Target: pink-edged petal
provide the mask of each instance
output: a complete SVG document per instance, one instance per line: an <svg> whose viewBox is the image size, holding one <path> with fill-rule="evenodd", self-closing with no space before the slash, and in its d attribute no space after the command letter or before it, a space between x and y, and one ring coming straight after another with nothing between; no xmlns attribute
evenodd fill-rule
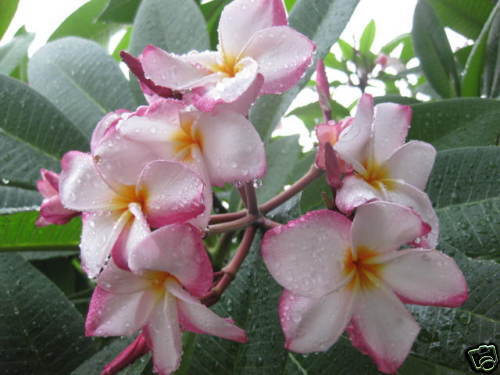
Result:
<svg viewBox="0 0 500 375"><path fill-rule="evenodd" d="M125 270L129 270L128 263L131 251L145 238L151 233L149 226L139 204L137 203L130 203L128 210L132 215L118 237L112 249L112 256L115 263L121 268Z"/></svg>
<svg viewBox="0 0 500 375"><path fill-rule="evenodd" d="M96 167L106 182L120 195L124 185L132 186L136 184L143 168L148 162L159 159L154 149L144 144L138 142L134 142L121 135L119 130L114 129L99 145L93 152Z"/></svg>
<svg viewBox="0 0 500 375"><path fill-rule="evenodd" d="M287 25L286 12L283 5L282 0L258 0L254 1L242 0L236 0L227 5L222 12L218 30L220 43L224 54L233 57L238 57L240 52L254 34L260 30L274 26Z"/></svg>
<svg viewBox="0 0 500 375"><path fill-rule="evenodd" d="M370 356L375 362L379 371L390 374L395 373L407 356L420 329L418 324L404 306L392 292L377 288L362 292L356 296L351 324L348 328L350 338L354 346L364 353Z"/></svg>
<svg viewBox="0 0 500 375"><path fill-rule="evenodd" d="M40 172L42 178L41 180L37 180L36 185L37 185L37 189L44 198L48 198L58 194L59 188L59 175L52 171L42 168L41 167Z"/></svg>
<svg viewBox="0 0 500 375"><path fill-rule="evenodd" d="M373 186L369 184L363 179L355 175L351 175L343 179L341 188L336 192L336 205L343 213L350 214L354 209L367 202L379 198L379 193Z"/></svg>
<svg viewBox="0 0 500 375"><path fill-rule="evenodd" d="M206 74L179 56L167 52L155 46L149 45L144 50L141 57L142 66L144 70L145 78L152 80L156 85L160 85L175 90L183 90L198 86Z"/></svg>
<svg viewBox="0 0 500 375"><path fill-rule="evenodd" d="M142 172L137 188L137 195L144 197L144 211L149 224L153 227L158 227L174 223L184 222L197 216L204 211L203 196L204 183L198 176L187 167L180 163L158 160L150 163L145 166Z"/></svg>
<svg viewBox="0 0 500 375"><path fill-rule="evenodd" d="M132 270L138 272L148 271L150 270L167 272L175 276L184 287L194 296L200 297L206 293L211 286L213 276L211 263L203 245L200 231L194 227L188 224L175 224L163 227L153 232L146 238L133 250L129 261L129 265Z"/></svg>
<svg viewBox="0 0 500 375"><path fill-rule="evenodd" d="M328 77L327 77L324 63L322 59L318 59L316 69L316 88L318 95L319 99L319 103L326 121L331 120L331 111L330 102L331 98L330 94L329 87Z"/></svg>
<svg viewBox="0 0 500 375"><path fill-rule="evenodd" d="M112 132L119 122L125 118L130 111L122 109L107 114L99 121L94 130L92 134L91 141L91 151L95 150L103 139L111 132Z"/></svg>
<svg viewBox="0 0 500 375"><path fill-rule="evenodd" d="M419 237L428 233L430 229L428 225L411 209L398 204L387 202L378 201L366 204L358 208L352 226L352 242L354 249L364 247L380 253L397 250L403 245L409 243Z"/></svg>
<svg viewBox="0 0 500 375"><path fill-rule="evenodd" d="M350 246L350 231L351 223L346 217L328 210L311 211L303 216L284 225L279 226L266 232L262 244L262 253L264 261L269 271L278 283L295 294L313 297L320 297L332 291L342 283L344 276L342 272L343 266L343 259L346 251Z"/></svg>
<svg viewBox="0 0 500 375"><path fill-rule="evenodd" d="M62 204L58 195L55 195L43 201L40 207L40 217L44 219L36 222L37 226L42 226L50 224L54 224L61 225L66 223L70 221L75 216L79 215L79 212L65 208Z"/></svg>
<svg viewBox="0 0 500 375"><path fill-rule="evenodd" d="M156 307L152 313L148 325L143 329L143 333L149 346L152 351L153 357L154 370L161 375L169 375L179 367L182 353L182 345L180 325L178 319L176 298L167 292L163 299Z"/></svg>
<svg viewBox="0 0 500 375"><path fill-rule="evenodd" d="M199 126L203 139L203 155L211 184L221 186L225 183L239 182L246 182L264 176L266 169L266 163L264 145L254 127L244 116L237 112L221 111L214 115L207 114L199 118Z"/></svg>
<svg viewBox="0 0 500 375"><path fill-rule="evenodd" d="M434 248L437 246L439 234L439 220L430 200L427 194L411 185L400 181L393 181L394 188L391 190L386 192L386 200L397 203L412 208L431 229L424 237L417 239L416 243L419 247Z"/></svg>
<svg viewBox="0 0 500 375"><path fill-rule="evenodd" d="M109 262L104 269L99 275L97 279L97 285L103 290L115 294L130 294L145 290L150 287L150 282L146 279L139 276L131 272L119 268L113 261L109 261Z"/></svg>
<svg viewBox="0 0 500 375"><path fill-rule="evenodd" d="M219 104L216 109L218 111L231 111L238 112L247 117L250 110L255 101L259 95L262 86L264 81L264 77L258 73L256 78L246 91L239 96L239 98L232 102Z"/></svg>
<svg viewBox="0 0 500 375"><path fill-rule="evenodd" d="M307 68L311 63L313 53L315 49L314 43L302 34L291 28L286 26L278 26L260 30L254 34L245 49L241 52L241 56L248 56L257 61L259 68L259 73L264 76L264 83L261 90L261 94L279 94L289 89L298 82Z"/></svg>
<svg viewBox="0 0 500 375"><path fill-rule="evenodd" d="M208 84L198 90L194 90L191 94L187 96L200 111L211 112L217 105L227 103L232 103L237 101L248 92L254 83L258 78L258 72L259 68L257 62L251 58L246 57L239 61L237 65L240 70L233 76L228 76L223 73L215 73L218 79L211 84Z"/></svg>
<svg viewBox="0 0 500 375"><path fill-rule="evenodd" d="M128 294L115 294L108 292L97 286L93 293L88 312L85 327L85 332L87 336L115 336L130 335L143 327L147 322L156 302L156 296L151 292L139 292Z"/></svg>
<svg viewBox="0 0 500 375"><path fill-rule="evenodd" d="M131 218L131 214L127 211L123 213L112 211L102 211L104 212L86 213L82 215L83 228L82 226L82 234L80 246L81 250L82 267L91 278L97 276L104 266L109 255L115 243L123 229Z"/></svg>
<svg viewBox="0 0 500 375"><path fill-rule="evenodd" d="M436 150L431 144L419 141L411 141L398 148L383 165L389 172L391 179L399 179L421 190L424 190L433 166L436 155Z"/></svg>
<svg viewBox="0 0 500 375"><path fill-rule="evenodd" d="M175 281L172 281L167 284L167 290L171 293L178 299L177 303L179 316L183 328L193 332L207 334L216 336L243 343L248 341L244 330L236 326L233 322L228 319L224 319L216 314L188 293Z"/></svg>
<svg viewBox="0 0 500 375"><path fill-rule="evenodd" d="M374 160L380 163L389 158L392 153L404 143L409 130L412 114L411 107L393 103L383 103L375 106L375 111L373 125L373 154Z"/></svg>
<svg viewBox="0 0 500 375"><path fill-rule="evenodd" d="M279 312L281 325L286 339L285 345L286 349L300 353L307 353L319 351L326 351L334 344L345 329L350 320L353 300L353 294L347 288L343 288L338 291L328 294L319 298L314 298L306 297L294 294L287 290L284 291L280 299Z"/></svg>
<svg viewBox="0 0 500 375"><path fill-rule="evenodd" d="M209 178L206 174L208 172L205 170L200 170L196 168L191 168L196 171L204 183L203 196L203 201L205 208L203 212L199 215L193 219L191 219L188 223L194 226L202 231L206 230L209 223L212 210L213 202L213 192ZM190 163L189 166L196 167L204 166L203 162L198 163Z"/></svg>
<svg viewBox="0 0 500 375"><path fill-rule="evenodd" d="M70 151L64 155L61 162L62 168L59 185L61 201L63 205L67 208L79 211L92 211L112 208L116 205L112 202L117 196L115 192L107 185L99 174L95 166L90 154L83 153L76 151Z"/></svg>
<svg viewBox="0 0 500 375"><path fill-rule="evenodd" d="M350 125L341 133L338 141L334 146L335 151L337 151L342 159L353 166L353 168L359 172L365 171L362 165L368 154L368 142L369 144L372 129L373 113L373 99L371 95L364 93L359 102L356 115Z"/></svg>
<svg viewBox="0 0 500 375"><path fill-rule="evenodd" d="M464 276L452 258L436 250L416 249L412 250L402 250L386 261L382 276L384 280L397 295L401 298L404 303L452 307L457 307L463 304L467 298L467 285Z"/></svg>

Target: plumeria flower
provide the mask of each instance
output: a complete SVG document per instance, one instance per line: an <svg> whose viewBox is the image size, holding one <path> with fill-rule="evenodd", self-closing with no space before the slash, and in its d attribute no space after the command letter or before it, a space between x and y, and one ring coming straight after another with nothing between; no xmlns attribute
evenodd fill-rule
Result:
<svg viewBox="0 0 500 375"><path fill-rule="evenodd" d="M310 63L315 46L307 37L287 26L287 19L282 0L235 0L225 7L221 15L218 32L219 42L218 51L192 52L181 56L169 53L151 45L146 47L139 59L142 64L145 79L150 80L158 87L164 87L186 94L199 110L211 112L218 103L234 103L244 94L254 90L253 86L258 77L262 76L262 81L254 97L247 101L246 110L257 95L282 93L297 83Z"/></svg>
<svg viewBox="0 0 500 375"><path fill-rule="evenodd" d="M265 263L272 275L285 289L281 297L279 308L280 321L286 340L286 348L292 351L303 353L328 350L338 339L344 330L348 331L353 345L372 358L381 372L394 373L406 358L419 331L419 326L402 303L452 307L460 306L467 299L467 287L464 277L452 258L436 250L417 248L398 249L404 245L425 234L430 228L411 209L397 204L385 202L373 202L359 207L352 223L346 217L329 210L312 211L298 219L268 231L263 239L262 252Z"/></svg>
<svg viewBox="0 0 500 375"><path fill-rule="evenodd" d="M80 247L83 267L90 277L95 277L102 268L111 252L119 266L127 268L127 252L150 232L150 226L154 228L177 222L182 222L193 218L204 211L203 196L204 183L195 173L179 163L157 160L149 163L136 173L134 184L122 184L116 181L105 180L97 170L92 155L75 151L71 151L65 154L62 160L62 170L60 180L60 189L61 201L66 208L82 211L83 227Z"/></svg>
<svg viewBox="0 0 500 375"><path fill-rule="evenodd" d="M86 323L86 334L90 336L115 336L130 335L141 330L148 346L152 352L155 370L162 375L170 374L177 369L180 363L182 349L181 330L213 335L240 342L247 342L246 333L228 319L221 318L200 302L199 298L211 288L213 274L210 262L201 240L201 231L188 224L174 224L159 229L148 236L133 249L130 255L130 267L134 273L120 269L112 263L98 276L96 288L92 297Z"/></svg>
<svg viewBox="0 0 500 375"><path fill-rule="evenodd" d="M376 58L375 63L380 65L382 70L387 70L388 68L392 69L396 72L394 73L399 73L403 71L405 68L405 66L401 60L397 58L385 55L386 54L381 54Z"/></svg>
<svg viewBox="0 0 500 375"><path fill-rule="evenodd" d="M213 113L205 113L195 110L176 100L168 99L159 99L147 107L143 107L117 124L115 128L91 151L98 161L97 166L103 175L124 184L132 184L137 175L148 162L159 159L182 162L197 172L208 185L222 186L226 183L247 182L263 177L266 171L265 149L258 134L252 124L241 114L233 111L219 110ZM208 224L211 207L211 189L205 189L205 213L194 223L202 229Z"/></svg>
<svg viewBox="0 0 500 375"><path fill-rule="evenodd" d="M433 146L425 142L417 141L404 142L410 126L411 116L411 107L392 103L386 103L377 105L374 112L372 96L364 94L360 100L357 113L351 124L341 131L338 140L332 145L338 156L352 167L353 173L344 178L342 186L337 192L336 199L336 205L344 213L350 213L359 206L369 201L377 199L399 203L412 208L432 227L432 231L423 239L421 244L428 247L436 247L439 228L438 220L429 198L423 191L425 187L435 159L436 151Z"/></svg>
<svg viewBox="0 0 500 375"><path fill-rule="evenodd" d="M59 194L59 176L57 173L42 168L40 172L42 179L37 181L36 185L38 190L44 199L40 207L40 211L39 216L35 223L38 227L54 224L64 224L71 220L74 217L81 214L77 211L65 208L61 202Z"/></svg>

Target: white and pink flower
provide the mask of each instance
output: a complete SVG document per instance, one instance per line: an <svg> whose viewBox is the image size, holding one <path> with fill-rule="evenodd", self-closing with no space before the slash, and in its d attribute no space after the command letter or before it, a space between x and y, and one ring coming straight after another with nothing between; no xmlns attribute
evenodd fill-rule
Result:
<svg viewBox="0 0 500 375"><path fill-rule="evenodd" d="M195 173L179 163L160 160L152 161L136 172L135 178L131 184L125 184L115 180L105 178L97 171L92 155L75 151L71 151L65 154L62 160L62 170L60 180L60 191L61 201L66 208L82 212L83 226L81 242L81 252L82 266L90 277L95 277L103 267L112 251L116 262L123 268L127 268L127 252L150 232L150 227L157 228L168 224L190 220L204 211L203 196L204 183Z"/></svg>
<svg viewBox="0 0 500 375"><path fill-rule="evenodd" d="M311 62L315 46L308 38L288 26L286 15L282 0L235 0L226 6L221 15L218 32L219 36L218 51L193 52L180 56L166 52L155 46L147 46L139 57L144 75L143 81L150 80L157 87L164 87L184 94L199 110L211 112L217 104L228 103L235 103L246 95L245 104L238 103L238 107L247 113L251 104L258 95L283 93L297 83Z"/></svg>
<svg viewBox="0 0 500 375"><path fill-rule="evenodd" d="M359 207L353 222L338 213L326 210L311 212L298 219L268 231L263 239L262 252L266 266L277 282L285 288L280 301L279 314L288 349L300 353L327 351L346 329L355 347L372 357L381 372L394 373L406 358L419 331L418 324L402 303L452 307L460 306L467 299L467 287L464 277L452 258L436 250L417 248L399 249L429 231L429 227L411 209L397 204L385 202L373 202Z"/></svg>
<svg viewBox="0 0 500 375"><path fill-rule="evenodd" d="M152 352L155 370L162 375L170 374L179 367L182 351L181 330L213 335L240 342L247 342L246 333L229 319L220 318L198 300L211 288L213 274L210 261L202 243L200 230L188 224L174 224L159 229L149 235L133 249L130 255L130 267L133 272L125 271L110 263L97 279L97 286L93 294L86 322L86 334L90 336L114 336L131 335L139 330L144 337L147 345Z"/></svg>

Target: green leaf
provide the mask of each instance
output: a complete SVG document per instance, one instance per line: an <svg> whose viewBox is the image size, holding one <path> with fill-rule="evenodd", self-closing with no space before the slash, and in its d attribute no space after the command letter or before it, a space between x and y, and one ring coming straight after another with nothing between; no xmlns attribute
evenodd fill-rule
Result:
<svg viewBox="0 0 500 375"><path fill-rule="evenodd" d="M414 13L412 34L415 52L420 61L423 70L429 82L439 95L445 98L456 96L460 94L460 83L452 51L443 28L440 23L433 10L424 0L420 0L418 3Z"/></svg>
<svg viewBox="0 0 500 375"><path fill-rule="evenodd" d="M325 66L342 71L345 71L346 69L345 63L338 61L336 57L333 53L329 52L326 56L324 60L324 62Z"/></svg>
<svg viewBox="0 0 500 375"><path fill-rule="evenodd" d="M341 39L340 38L337 42L341 51L343 56L342 56L344 60L353 60L355 56L355 49L348 43Z"/></svg>
<svg viewBox="0 0 500 375"><path fill-rule="evenodd" d="M488 97L496 98L500 97L500 47L499 49L500 41L500 11L497 10L491 23L491 27L488 36L486 46L486 54L483 78L483 93Z"/></svg>
<svg viewBox="0 0 500 375"><path fill-rule="evenodd" d="M348 22L359 0L298 0L290 14L289 21L291 26L311 39L317 45L316 58L323 58L336 41ZM295 97L307 83L315 68L314 62L296 86L281 95L266 95L258 99L251 112L250 118L264 141L268 139Z"/></svg>
<svg viewBox="0 0 500 375"><path fill-rule="evenodd" d="M287 117L293 115L299 117L304 123L309 130L313 130L316 125L324 121L323 114L319 105L319 102L313 102L301 107L297 107L286 115ZM339 120L349 116L350 114L349 110L337 102L330 99L330 106L332 110L332 118L335 120Z"/></svg>
<svg viewBox="0 0 500 375"><path fill-rule="evenodd" d="M294 171L296 162L299 158L301 149L298 143L298 136L292 136L273 138L266 147L266 154L268 162L266 177L264 177L262 186L257 191L257 196L260 202L266 201L278 193L281 192L288 181L288 175Z"/></svg>
<svg viewBox="0 0 500 375"><path fill-rule="evenodd" d="M111 23L116 23L129 24L133 23L136 14L140 4L142 0L110 0L109 3L99 17L99 21Z"/></svg>
<svg viewBox="0 0 500 375"><path fill-rule="evenodd" d="M105 46L106 46L112 34L118 30L120 26L99 22L97 19L107 4L108 0L91 0L79 8L66 19L52 34L49 38L49 41L51 41L69 36L76 36L93 40Z"/></svg>
<svg viewBox="0 0 500 375"><path fill-rule="evenodd" d="M408 97L396 95L386 95L384 96L374 97L374 104L387 103L387 102L392 103L396 103L406 105L411 105L421 103L421 102L416 99L412 97Z"/></svg>
<svg viewBox="0 0 500 375"><path fill-rule="evenodd" d="M56 286L20 256L16 254L0 254L0 367L5 374L22 375L26 374L49 375L66 375L81 362L94 353L95 347L91 340L84 337L84 329L82 317Z"/></svg>
<svg viewBox="0 0 500 375"><path fill-rule="evenodd" d="M39 169L44 168L55 170L59 170L59 160L66 151L73 150L88 150L88 142L82 131L74 125L46 99L23 83L8 77L0 75L0 104L3 109L0 119L0 182L0 213L8 212L10 208L30 206L40 203L40 196L35 189L35 181L40 178Z"/></svg>
<svg viewBox="0 0 500 375"><path fill-rule="evenodd" d="M399 58L405 65L410 59L414 57L413 41L411 34L407 33L398 36L382 47L381 52L389 56L399 45L403 45Z"/></svg>
<svg viewBox="0 0 500 375"><path fill-rule="evenodd" d="M454 54L457 62L458 62L462 69L463 70L464 69L468 59L473 47L472 45L469 45L456 50Z"/></svg>
<svg viewBox="0 0 500 375"><path fill-rule="evenodd" d="M409 134L409 139L418 139L431 143L438 149L445 149L470 146L484 146L496 144L500 131L498 125L498 119L500 115L500 102L495 100L472 98L460 98L412 105L413 113L412 125Z"/></svg>
<svg viewBox="0 0 500 375"><path fill-rule="evenodd" d="M38 217L38 212L34 211L20 212L8 215L0 215L0 233L2 233L0 240L0 252L31 251L63 250L70 251L78 250L78 245L80 241L81 227L81 223L80 219L74 219L69 223L65 225L52 225L39 228L35 226L35 222Z"/></svg>
<svg viewBox="0 0 500 375"><path fill-rule="evenodd" d="M287 12L290 12L295 4L296 2L296 0L284 0L285 4L285 5Z"/></svg>
<svg viewBox="0 0 500 375"><path fill-rule="evenodd" d="M10 75L23 61L27 56L28 48L34 38L34 34L28 33L13 38L9 43L1 47L0 48L0 74Z"/></svg>
<svg viewBox="0 0 500 375"><path fill-rule="evenodd" d="M8 28L12 19L16 12L19 0L2 0L0 3L0 41Z"/></svg>
<svg viewBox="0 0 500 375"><path fill-rule="evenodd" d="M493 2L489 0L426 0L431 5L438 16L443 26L448 27L465 36L472 40L477 38L493 7Z"/></svg>
<svg viewBox="0 0 500 375"><path fill-rule="evenodd" d="M157 46L169 52L180 54L195 50L202 51L210 48L210 44L209 39L204 18L197 4L192 0L142 0L134 22L131 45L131 53L138 55L149 43Z"/></svg>
<svg viewBox="0 0 500 375"><path fill-rule="evenodd" d="M364 30L360 38L360 42L359 43L360 47L360 51L362 54L366 54L371 51L370 50L374 40L376 31L376 27L375 23L372 19L367 25Z"/></svg>
<svg viewBox="0 0 500 375"><path fill-rule="evenodd" d="M492 12L475 43L467 60L462 80L462 96L480 96L481 89L482 75L484 65L486 56L487 43L489 35L492 35L489 32L492 26L492 22L495 20L500 21L500 6L497 6ZM496 24L495 27L499 27Z"/></svg>
<svg viewBox="0 0 500 375"><path fill-rule="evenodd" d="M130 26L126 28L126 32L125 33L113 52L112 55L114 59L120 62L121 61L120 52L123 50L127 50L129 47L131 39L132 31L132 27Z"/></svg>
<svg viewBox="0 0 500 375"><path fill-rule="evenodd" d="M213 1L200 5L201 10L205 18L207 25L207 29L209 33L210 39L210 45L212 50L215 50L218 44L218 25L221 13L223 9L232 0L216 0L218 1Z"/></svg>
<svg viewBox="0 0 500 375"><path fill-rule="evenodd" d="M94 42L78 38L69 37L48 44L38 51L29 62L29 81L32 87L41 93L53 103L74 123L79 125L89 138L98 121L107 113L122 108L134 110L137 105L126 79L120 70L116 61Z"/></svg>

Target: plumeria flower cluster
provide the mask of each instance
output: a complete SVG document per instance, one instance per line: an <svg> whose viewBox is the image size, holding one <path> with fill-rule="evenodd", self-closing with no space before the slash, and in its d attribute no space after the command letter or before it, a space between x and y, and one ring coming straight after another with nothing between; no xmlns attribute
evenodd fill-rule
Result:
<svg viewBox="0 0 500 375"><path fill-rule="evenodd" d="M132 110L121 109L106 115L96 126L91 139L90 152L70 151L62 157L60 174L44 170L37 187L44 198L37 225L62 224L81 214L83 226L80 246L82 269L97 282L90 304L85 327L87 336L136 336L132 344L104 368L103 375L115 374L143 353L152 352L155 371L163 375L172 373L180 366L183 331L214 335L244 344L247 334L229 318L221 318L208 308L226 288L248 252L257 226L266 229L261 252L272 276L285 288L278 308L287 349L302 353L327 350L346 329L355 345L373 358L382 372L394 373L407 356L419 328L402 303L459 306L468 295L464 278L452 259L434 249L438 236L438 220L427 195L423 192L436 154L432 146L422 142L404 143L410 123L411 109L390 103L374 107L370 95L362 96L356 117L318 125L319 151L309 173L285 191L259 207L251 183L266 174L266 160L263 142L247 117L251 106L260 95L282 93L296 84L311 63L315 47L308 38L289 27L282 0L235 0L222 10L217 51L194 51L180 56L150 45L137 57L122 51L122 58L136 76L149 104ZM269 220L264 215L296 193L321 174L322 168L336 193L337 213L333 209L314 211L283 226ZM246 228L235 256L216 279L202 239L207 232L233 231ZM245 185L240 191L248 210L212 216L212 187L228 184ZM329 117L329 97L326 75L319 69L320 104Z"/></svg>

